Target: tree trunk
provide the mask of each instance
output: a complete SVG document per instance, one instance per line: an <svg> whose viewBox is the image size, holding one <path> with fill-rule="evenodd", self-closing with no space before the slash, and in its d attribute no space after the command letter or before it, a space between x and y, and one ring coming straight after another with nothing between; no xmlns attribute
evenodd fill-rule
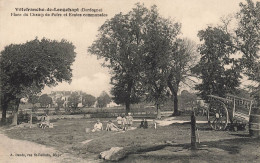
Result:
<svg viewBox="0 0 260 163"><path fill-rule="evenodd" d="M157 106L157 119L161 119L161 112L159 104L155 105Z"/></svg>
<svg viewBox="0 0 260 163"><path fill-rule="evenodd" d="M1 121L4 125L6 122L6 116L8 105L8 103L4 103L2 106L2 117Z"/></svg>
<svg viewBox="0 0 260 163"><path fill-rule="evenodd" d="M32 126L32 117L33 111L31 109L30 122L30 129Z"/></svg>
<svg viewBox="0 0 260 163"><path fill-rule="evenodd" d="M131 96L131 92L133 84L133 81L131 80L129 80L127 88L127 98L125 102L126 108L126 114L127 116L130 111L130 106Z"/></svg>
<svg viewBox="0 0 260 163"><path fill-rule="evenodd" d="M192 111L191 120L191 149L193 150L197 149L196 138L196 119L194 111Z"/></svg>
<svg viewBox="0 0 260 163"><path fill-rule="evenodd" d="M179 114L178 105L178 98L177 91L174 91L173 94L174 98L173 96L174 100L174 109L173 116L177 116L181 114Z"/></svg>
<svg viewBox="0 0 260 163"><path fill-rule="evenodd" d="M16 125L15 126L17 125L18 117L18 110L20 102L20 99L16 99L15 104L15 106L13 112L13 118L12 125Z"/></svg>
<svg viewBox="0 0 260 163"><path fill-rule="evenodd" d="M7 111L10 100L9 98L4 97L1 101L2 117L1 122L5 124L7 119L6 117L7 113Z"/></svg>
<svg viewBox="0 0 260 163"><path fill-rule="evenodd" d="M13 117L12 124L10 125L15 125L16 126L17 125L18 117L18 112L15 108L15 110L13 110Z"/></svg>
<svg viewBox="0 0 260 163"><path fill-rule="evenodd" d="M125 104L126 106L126 114L127 116L130 111L130 102L127 101Z"/></svg>

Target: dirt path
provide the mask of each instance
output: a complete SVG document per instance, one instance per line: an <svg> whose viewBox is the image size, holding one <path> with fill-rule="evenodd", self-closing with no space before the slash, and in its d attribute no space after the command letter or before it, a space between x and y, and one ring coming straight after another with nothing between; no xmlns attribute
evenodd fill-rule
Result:
<svg viewBox="0 0 260 163"><path fill-rule="evenodd" d="M77 158L69 154L65 154L58 151L52 148L42 145L27 141L11 139L4 135L1 129L0 130L0 162L7 163L35 163L33 162L42 163L58 163L63 162L61 163L72 162L84 162L93 163L97 162L97 161L90 159L84 159Z"/></svg>

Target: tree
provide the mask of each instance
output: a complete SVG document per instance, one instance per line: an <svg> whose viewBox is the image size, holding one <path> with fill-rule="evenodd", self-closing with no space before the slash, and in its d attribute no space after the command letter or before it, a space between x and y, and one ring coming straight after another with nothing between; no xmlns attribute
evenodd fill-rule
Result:
<svg viewBox="0 0 260 163"><path fill-rule="evenodd" d="M207 95L214 94L224 98L227 93L234 93L239 85L240 83L239 81L241 69L236 60L230 57L230 55L235 53L236 51L230 35L221 29L216 27L209 27L205 30L199 31L198 35L203 44L200 45L199 49L200 55L201 53L201 58L198 64L193 68L193 72L199 75L202 80L201 84L196 85L195 89L199 90L200 95L204 100L208 100Z"/></svg>
<svg viewBox="0 0 260 163"><path fill-rule="evenodd" d="M104 91L103 91L99 97L97 99L97 107L102 108L107 106L107 103L108 105L111 101L111 99L109 95Z"/></svg>
<svg viewBox="0 0 260 163"><path fill-rule="evenodd" d="M35 95L30 95L28 101L29 103L33 104L33 106L37 103L39 102L39 96Z"/></svg>
<svg viewBox="0 0 260 163"><path fill-rule="evenodd" d="M182 108L190 108L190 109L194 107L196 104L197 97L196 95L191 93L186 90L183 90L181 93L180 97L179 95L180 103Z"/></svg>
<svg viewBox="0 0 260 163"><path fill-rule="evenodd" d="M250 74L250 71L254 70L258 64L260 45L260 2L256 2L256 4L251 0L246 0L247 4L240 3L240 10L237 14L238 25L235 31L236 35L236 37L237 49L242 52L243 56L241 60L242 64L240 65L246 68L247 68L247 74ZM254 71L253 74L255 73Z"/></svg>
<svg viewBox="0 0 260 163"><path fill-rule="evenodd" d="M44 94L39 97L39 102L41 107L47 107L52 104L52 98L47 95L48 94Z"/></svg>
<svg viewBox="0 0 260 163"><path fill-rule="evenodd" d="M6 109L10 101L14 100L16 104L15 115L14 117L17 117L17 113L21 97L27 97L30 95L39 93L45 86L55 86L59 82L65 81L70 82L72 75L72 71L71 66L74 61L76 53L74 51L75 48L73 44L65 40L58 41L46 39L44 38L40 40L36 39L27 42L22 44L13 44L6 46L4 50L1 53L0 61L1 89L1 99L2 117L2 121L6 121ZM14 124L18 124L15 121Z"/></svg>
<svg viewBox="0 0 260 163"><path fill-rule="evenodd" d="M74 111L78 108L78 104L81 102L80 99L80 95L76 92L72 92L72 93L68 98L68 106L72 108Z"/></svg>
<svg viewBox="0 0 260 163"><path fill-rule="evenodd" d="M112 18L104 23L99 29L99 33L95 42L90 46L88 50L91 54L95 54L98 58L102 58L106 61L102 65L109 68L112 76L111 83L113 86L111 93L114 96L113 99L117 104L125 104L126 108L126 113L130 112L130 104L139 102L141 96L143 92L140 83L140 72L142 67L142 63L140 57L145 53L142 51L144 30L145 23L148 16L148 9L143 6L138 3L134 9L126 14L125 15L121 13L117 14Z"/></svg>
<svg viewBox="0 0 260 163"><path fill-rule="evenodd" d="M57 98L56 102L58 109L62 108L64 104L65 101L60 97L61 98Z"/></svg>
<svg viewBox="0 0 260 163"><path fill-rule="evenodd" d="M82 104L85 108L85 106L90 107L91 107L95 104L96 100L97 99L93 96L89 94L83 93L82 98Z"/></svg>
<svg viewBox="0 0 260 163"><path fill-rule="evenodd" d="M180 23L173 23L170 19L166 19L160 16L157 10L156 6L153 6L149 14L149 18L146 24L145 33L144 46L144 50L146 53L143 58L144 75L143 79L146 87L147 92L146 96L148 101L154 101L157 108L158 112L157 118L160 118L160 105L164 103L169 95L170 94L167 88L168 86L168 82L171 82L172 79L168 79L171 72L171 62L173 45L176 39L180 32Z"/></svg>
<svg viewBox="0 0 260 163"><path fill-rule="evenodd" d="M242 52L243 55L240 61L240 66L244 68L244 72L250 80L256 82L255 86L250 87L253 89L252 95L257 98L256 99L259 103L260 99L259 97L260 93L260 61L259 63L260 41L260 2L255 3L251 0L247 0L247 4L240 3L240 10L237 14L238 25L235 31L235 36L236 46L238 50L238 51Z"/></svg>
<svg viewBox="0 0 260 163"><path fill-rule="evenodd" d="M117 104L126 104L126 112L128 113L130 109L130 104L139 102L147 90L144 89L148 83L143 80L150 81L147 77L159 81L162 76L158 70L156 78L149 75L159 67L167 67L168 64L164 65L162 61L166 62L169 54L170 42L175 40L176 36L179 32L180 24L176 23L172 23L169 19L165 19L159 16L156 6L152 6L151 9L146 9L143 5L137 4L135 8L127 14L123 15L122 13L118 14L110 20L104 23L99 30L100 33L97 40L92 45L89 49L90 54L96 54L98 57L103 58L107 61L104 65L110 68L112 76L111 83L113 87L110 93L114 96L113 99ZM161 62L159 66L153 69L149 63ZM160 91L159 92L165 91L165 86L163 86ZM163 85L168 85L165 81ZM154 95L159 93L154 91ZM150 84L154 85L151 80ZM153 57L155 61L151 61ZM144 70L148 68L150 70ZM167 76L165 73L163 76Z"/></svg>
<svg viewBox="0 0 260 163"><path fill-rule="evenodd" d="M179 90L180 85L183 84L187 85L187 86L191 87L193 81L192 79L193 75L191 72L191 70L194 65L197 61L197 59L196 44L190 40L186 39L177 39L179 40L175 41L173 46L172 47L172 52L169 61L169 71L170 73L168 77L167 84L171 92L173 98L174 104L174 110L173 115L179 115L178 106L178 96L177 94Z"/></svg>

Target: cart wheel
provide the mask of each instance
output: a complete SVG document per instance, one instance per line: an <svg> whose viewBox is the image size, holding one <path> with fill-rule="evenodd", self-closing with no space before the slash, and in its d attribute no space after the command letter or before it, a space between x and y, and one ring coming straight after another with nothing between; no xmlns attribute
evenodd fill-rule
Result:
<svg viewBox="0 0 260 163"><path fill-rule="evenodd" d="M208 110L207 115L208 122L212 129L217 130L225 130L227 126L228 122L228 111L225 104L219 101L215 101L211 103Z"/></svg>

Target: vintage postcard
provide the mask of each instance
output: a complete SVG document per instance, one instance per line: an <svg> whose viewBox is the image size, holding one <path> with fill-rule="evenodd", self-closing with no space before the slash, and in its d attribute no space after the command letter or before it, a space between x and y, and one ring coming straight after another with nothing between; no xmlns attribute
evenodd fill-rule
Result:
<svg viewBox="0 0 260 163"><path fill-rule="evenodd" d="M50 162L108 162L112 161L129 163L182 162L260 162L260 113L259 106L260 2L255 0L146 0L0 0L0 120L0 162L7 163Z"/></svg>

